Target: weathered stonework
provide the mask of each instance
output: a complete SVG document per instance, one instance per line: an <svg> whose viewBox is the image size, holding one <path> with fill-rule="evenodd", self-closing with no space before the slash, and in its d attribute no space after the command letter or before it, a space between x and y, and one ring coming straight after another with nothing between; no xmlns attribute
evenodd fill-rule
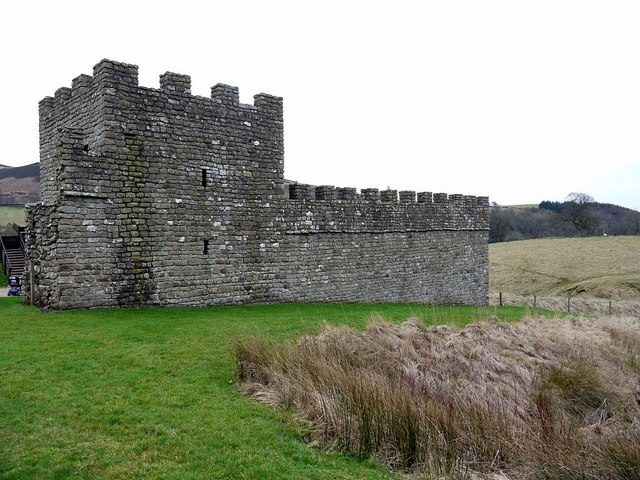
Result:
<svg viewBox="0 0 640 480"><path fill-rule="evenodd" d="M71 85L40 101L40 139L42 202L28 206L27 256L30 263L25 299L38 306L51 309L151 305L204 305L318 301L486 304L488 296L488 198L391 190L341 188L290 184L288 198L282 193L284 152L282 98L264 94L255 95L253 106L239 103L238 88L219 84L212 87L211 98L190 95L190 76L168 73L161 75L159 90L138 86L138 66L103 60L94 67L93 76L81 75Z"/></svg>

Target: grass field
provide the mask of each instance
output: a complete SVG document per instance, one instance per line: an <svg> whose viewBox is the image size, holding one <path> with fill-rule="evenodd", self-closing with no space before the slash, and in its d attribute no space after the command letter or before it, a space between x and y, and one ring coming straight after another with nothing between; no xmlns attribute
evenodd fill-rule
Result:
<svg viewBox="0 0 640 480"><path fill-rule="evenodd" d="M24 207L20 206L10 206L0 205L0 226L14 223L20 226L25 226L25 211Z"/></svg>
<svg viewBox="0 0 640 480"><path fill-rule="evenodd" d="M502 207L506 208L523 209L534 208L538 208L538 204L518 204L514 205L505 205Z"/></svg>
<svg viewBox="0 0 640 480"><path fill-rule="evenodd" d="M21 304L19 299L0 297L0 479L53 478L274 479L366 479L397 478L372 462L360 462L350 456L313 449L301 441L298 427L288 413L262 406L234 390L235 373L230 341L256 333L278 338L289 338L317 332L324 324L343 324L361 328L374 311L397 323L413 315L423 318L426 322L466 324L496 315L503 320L519 320L527 311L519 307L439 307L408 305L289 305L201 308L100 310L44 313Z"/></svg>
<svg viewBox="0 0 640 480"><path fill-rule="evenodd" d="M619 237L600 237L541 239L491 244L489 248L490 268L490 286L492 291L507 291L524 295L538 294L551 295L560 295L568 293L607 298L634 300L640 299L640 236L623 236Z"/></svg>

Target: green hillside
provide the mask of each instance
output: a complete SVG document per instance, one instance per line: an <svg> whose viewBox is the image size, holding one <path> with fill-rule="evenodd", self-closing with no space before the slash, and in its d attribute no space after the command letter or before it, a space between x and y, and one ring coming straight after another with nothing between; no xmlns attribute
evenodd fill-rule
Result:
<svg viewBox="0 0 640 480"><path fill-rule="evenodd" d="M540 239L490 244L490 286L493 291L507 291L524 295L539 294L555 295L568 293L615 299L640 299L640 236L601 237Z"/></svg>
<svg viewBox="0 0 640 480"><path fill-rule="evenodd" d="M15 223L20 226L25 226L25 210L23 206L12 206L0 205L0 226L6 225Z"/></svg>

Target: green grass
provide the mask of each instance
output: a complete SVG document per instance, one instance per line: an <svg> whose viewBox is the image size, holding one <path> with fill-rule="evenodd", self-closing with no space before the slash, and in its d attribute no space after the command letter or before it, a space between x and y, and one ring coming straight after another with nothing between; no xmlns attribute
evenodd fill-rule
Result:
<svg viewBox="0 0 640 480"><path fill-rule="evenodd" d="M25 208L22 206L10 206L0 205L0 226L6 225L14 223L20 226L26 226L25 217Z"/></svg>
<svg viewBox="0 0 640 480"><path fill-rule="evenodd" d="M296 425L288 414L265 407L234 390L235 372L230 350L233 337L257 333L288 339L317 331L327 322L363 327L374 311L395 322L417 315L429 322L465 324L495 315L508 322L521 318L528 310L517 307L439 307L408 305L285 305L197 308L100 310L44 313L20 303L20 299L0 297L0 479L133 478L190 479L372 479L397 478L372 462L360 462L350 456L313 449L301 441Z"/></svg>

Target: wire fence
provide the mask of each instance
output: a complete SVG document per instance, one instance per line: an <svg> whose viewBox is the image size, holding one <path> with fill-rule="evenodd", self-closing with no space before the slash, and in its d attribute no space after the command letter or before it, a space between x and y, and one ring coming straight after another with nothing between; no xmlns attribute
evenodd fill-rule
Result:
<svg viewBox="0 0 640 480"><path fill-rule="evenodd" d="M604 315L631 316L640 318L640 301L628 300L614 300L584 297L567 295L568 296L542 296L532 295L528 296L520 295L509 292L491 292L489 300L491 305L498 306L524 306L534 308L540 308L554 311L574 313L590 315Z"/></svg>

